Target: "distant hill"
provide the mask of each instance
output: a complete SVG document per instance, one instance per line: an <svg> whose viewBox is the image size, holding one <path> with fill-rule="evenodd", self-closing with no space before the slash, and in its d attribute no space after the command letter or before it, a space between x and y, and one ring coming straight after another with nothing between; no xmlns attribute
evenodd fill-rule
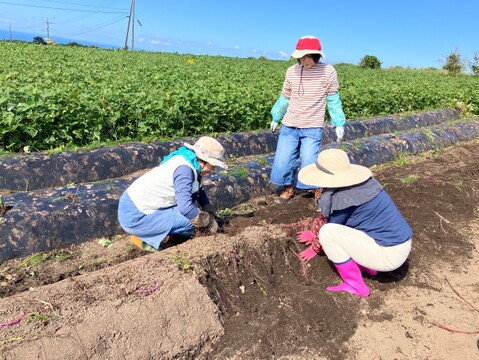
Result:
<svg viewBox="0 0 479 360"><path fill-rule="evenodd" d="M15 31L12 31L10 37L10 32L6 30L0 29L0 40L17 40L29 42L32 42L34 37L39 36L45 39L46 35L42 33L27 33ZM121 48L124 46L85 41L83 40L72 39L59 37L51 37L57 44L65 44L73 42L77 43L81 45L90 46L95 46L101 48L112 49L116 49Z"/></svg>

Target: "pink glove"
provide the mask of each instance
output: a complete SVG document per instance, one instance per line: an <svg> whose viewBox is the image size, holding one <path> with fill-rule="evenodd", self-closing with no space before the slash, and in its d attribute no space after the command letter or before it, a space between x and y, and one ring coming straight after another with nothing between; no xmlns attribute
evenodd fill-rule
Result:
<svg viewBox="0 0 479 360"><path fill-rule="evenodd" d="M318 254L313 250L312 246L311 246L299 253L299 257L300 257L302 261L307 262L314 258Z"/></svg>
<svg viewBox="0 0 479 360"><path fill-rule="evenodd" d="M312 231L306 230L308 231L302 231L297 234L297 236L296 240L299 242L309 245L314 241L316 237Z"/></svg>

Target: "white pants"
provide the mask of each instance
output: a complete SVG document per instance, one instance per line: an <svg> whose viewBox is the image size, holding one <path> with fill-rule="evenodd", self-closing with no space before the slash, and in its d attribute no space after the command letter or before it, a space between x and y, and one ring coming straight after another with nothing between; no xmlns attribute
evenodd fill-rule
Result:
<svg viewBox="0 0 479 360"><path fill-rule="evenodd" d="M343 263L347 261L351 258L358 264L374 270L385 272L394 270L398 268L406 261L411 249L412 239L398 245L392 246L382 246L375 242L375 240L362 231L342 225L331 223L327 223L322 226L319 232L319 236L320 242L329 260L337 264Z"/></svg>

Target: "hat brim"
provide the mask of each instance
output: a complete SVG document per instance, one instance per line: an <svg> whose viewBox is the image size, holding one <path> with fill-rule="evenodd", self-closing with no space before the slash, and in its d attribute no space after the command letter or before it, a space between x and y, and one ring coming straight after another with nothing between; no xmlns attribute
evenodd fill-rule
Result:
<svg viewBox="0 0 479 360"><path fill-rule="evenodd" d="M350 164L350 170L344 173L337 175L331 175L319 170L316 164L310 164L301 169L298 175L298 179L304 184L314 186L321 188L338 188L350 186L362 183L372 176L372 172L366 167L360 165Z"/></svg>
<svg viewBox="0 0 479 360"><path fill-rule="evenodd" d="M195 146L184 142L184 146L194 151L197 157L202 160L216 167L219 167L223 169L227 169L228 167L225 163L220 160L208 156L197 149L196 150Z"/></svg>
<svg viewBox="0 0 479 360"><path fill-rule="evenodd" d="M298 59L306 55L313 54L320 54L322 58L325 58L325 54L322 51L318 50L295 50L292 54L291 56L294 58Z"/></svg>

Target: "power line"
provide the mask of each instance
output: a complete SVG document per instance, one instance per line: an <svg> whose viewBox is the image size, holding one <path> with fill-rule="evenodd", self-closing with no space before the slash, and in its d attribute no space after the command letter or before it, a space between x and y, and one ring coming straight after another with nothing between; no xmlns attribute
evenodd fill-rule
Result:
<svg viewBox="0 0 479 360"><path fill-rule="evenodd" d="M72 37L95 31L124 20L125 18L125 16L121 16L109 21L111 22L101 24L93 28L83 31L76 33L69 34L65 35L56 35L54 36L67 38L69 37Z"/></svg>
<svg viewBox="0 0 479 360"><path fill-rule="evenodd" d="M25 4L21 4L8 2L0 1L0 4L4 4L17 6L35 8L40 8L56 10L68 11L77 12L87 12L94 13L115 14L126 14L126 12L124 11L112 11L92 10L88 10L76 9L66 8L54 7L37 5Z"/></svg>
<svg viewBox="0 0 479 360"><path fill-rule="evenodd" d="M93 13L92 12L88 12L87 14L83 13L77 14L73 17L64 21L60 22L57 22L57 24L67 24L65 23L71 24L72 22L76 22L77 20L81 20L81 22L84 22L84 20L94 16L97 15L97 12ZM104 1L96 6L93 7L92 10L96 10L105 9L112 3L116 0L104 0Z"/></svg>
<svg viewBox="0 0 479 360"><path fill-rule="evenodd" d="M43 0L43 2L55 3L63 5L69 5L85 7L91 7L90 5L80 4L82 3L77 3L62 1L47 0ZM100 7L107 8L107 7L112 10L114 9L117 10L124 10L121 8L110 7L107 5L103 6L102 7L100 3L97 7L97 5L93 5L93 8L96 8ZM106 0L103 2L107 2L109 1L110 4L114 2L115 2L115 0Z"/></svg>

